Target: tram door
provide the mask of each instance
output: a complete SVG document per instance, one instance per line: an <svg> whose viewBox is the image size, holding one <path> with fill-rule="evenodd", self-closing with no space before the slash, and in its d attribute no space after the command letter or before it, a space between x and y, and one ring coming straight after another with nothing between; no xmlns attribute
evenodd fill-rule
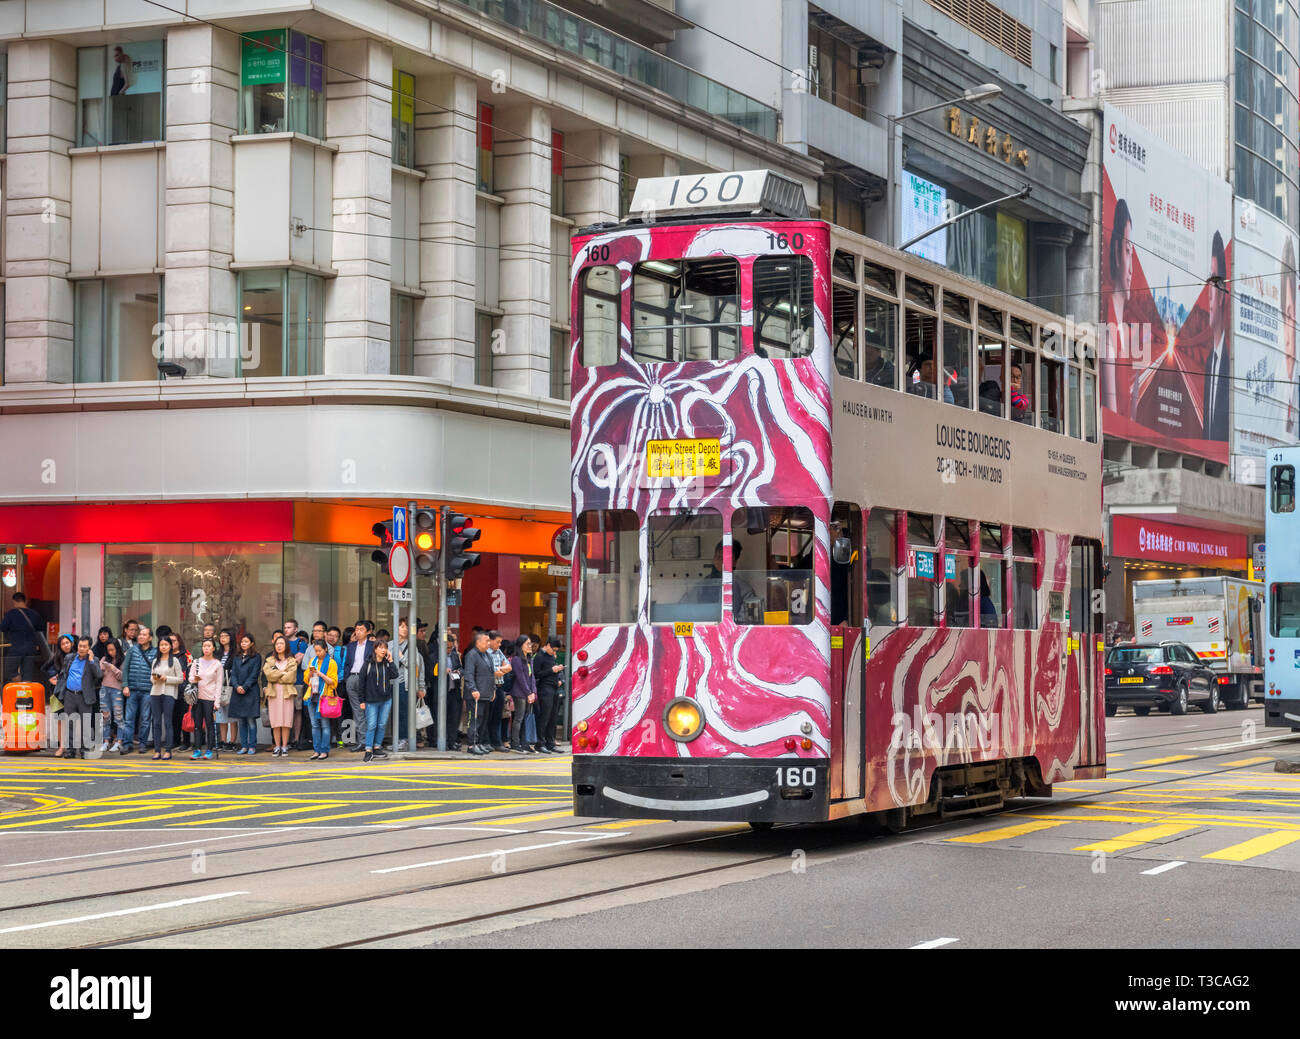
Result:
<svg viewBox="0 0 1300 1039"><path fill-rule="evenodd" d="M1097 647L1102 638L1104 615L1101 595L1100 546L1098 542L1085 539L1074 539L1071 550L1070 611L1069 610L1070 650L1077 663L1080 679L1080 764L1101 763L1101 749L1098 745L1101 729L1096 716L1097 705L1096 684L1099 680Z"/></svg>
<svg viewBox="0 0 1300 1039"><path fill-rule="evenodd" d="M832 513L830 535L831 667L832 748L830 791L831 800L862 797L862 763L864 736L863 696L865 656L862 604L862 510L855 505L837 503Z"/></svg>

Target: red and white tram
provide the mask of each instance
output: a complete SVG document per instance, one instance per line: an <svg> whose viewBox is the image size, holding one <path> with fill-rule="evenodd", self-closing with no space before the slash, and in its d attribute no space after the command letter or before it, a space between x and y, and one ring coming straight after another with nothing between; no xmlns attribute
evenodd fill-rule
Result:
<svg viewBox="0 0 1300 1039"><path fill-rule="evenodd" d="M1101 466L1093 353L1068 339L1052 314L809 216L802 186L767 170L641 181L626 222L581 230L572 241L572 494L577 533L571 625L575 811L577 815L749 821L757 826L874 813L894 828L914 814L984 811L1020 794L1045 795L1056 780L1105 775L1100 594Z"/></svg>

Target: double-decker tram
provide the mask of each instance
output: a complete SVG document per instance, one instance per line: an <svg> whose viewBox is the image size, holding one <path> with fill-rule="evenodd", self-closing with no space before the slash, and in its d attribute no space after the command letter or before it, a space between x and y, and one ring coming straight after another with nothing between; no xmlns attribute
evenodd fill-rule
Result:
<svg viewBox="0 0 1300 1039"><path fill-rule="evenodd" d="M627 221L580 230L572 252L572 504L576 526L571 626L575 811L577 815L747 821L758 827L871 813L892 829L914 814L985 812L1018 795L1047 795L1054 781L1105 775L1100 589L1101 475L1095 359L1046 311L810 217L802 186L767 170L640 181Z"/></svg>
<svg viewBox="0 0 1300 1039"><path fill-rule="evenodd" d="M1300 515L1296 506L1297 473L1300 469L1300 446L1271 449L1268 453L1268 500L1265 518L1265 543L1267 550L1265 573L1264 645L1265 725L1273 727L1287 727L1300 732Z"/></svg>

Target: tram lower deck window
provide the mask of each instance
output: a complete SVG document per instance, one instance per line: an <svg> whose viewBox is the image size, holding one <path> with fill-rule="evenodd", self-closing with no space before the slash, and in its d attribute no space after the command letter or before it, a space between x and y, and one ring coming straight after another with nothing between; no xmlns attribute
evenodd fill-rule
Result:
<svg viewBox="0 0 1300 1039"><path fill-rule="evenodd" d="M669 624L682 622L713 623L720 621L723 565L723 526L721 513L704 509L657 513L648 518L649 611L651 624Z"/></svg>
<svg viewBox="0 0 1300 1039"><path fill-rule="evenodd" d="M812 511L805 507L740 508L732 516L733 575L732 582L732 610L735 621L742 625L799 625L811 623L814 613L814 559L815 527Z"/></svg>
<svg viewBox="0 0 1300 1039"><path fill-rule="evenodd" d="M582 513L578 518L580 582L580 614L582 623L595 625L635 623L638 614L639 582L639 533L637 515L629 510L593 510Z"/></svg>
<svg viewBox="0 0 1300 1039"><path fill-rule="evenodd" d="M1300 583L1276 583L1269 586L1269 620L1271 636L1277 638L1300 638Z"/></svg>

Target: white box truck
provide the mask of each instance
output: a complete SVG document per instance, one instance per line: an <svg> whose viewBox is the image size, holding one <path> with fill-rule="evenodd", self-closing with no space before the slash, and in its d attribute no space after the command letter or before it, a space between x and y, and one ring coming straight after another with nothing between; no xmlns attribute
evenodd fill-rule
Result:
<svg viewBox="0 0 1300 1039"><path fill-rule="evenodd" d="M1247 708L1251 700L1264 701L1262 619L1264 584L1230 577L1201 577L1183 579L1136 581L1133 585L1134 635L1138 645L1171 641L1187 644L1205 664L1217 673L1221 701L1230 708Z"/></svg>

